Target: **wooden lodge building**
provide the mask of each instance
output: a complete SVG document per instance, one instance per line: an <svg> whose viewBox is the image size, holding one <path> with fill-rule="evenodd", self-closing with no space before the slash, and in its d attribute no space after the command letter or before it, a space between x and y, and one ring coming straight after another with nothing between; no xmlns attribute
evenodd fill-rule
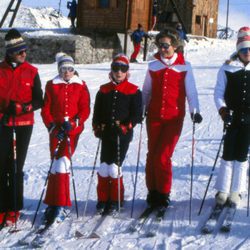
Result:
<svg viewBox="0 0 250 250"><path fill-rule="evenodd" d="M78 32L90 31L113 32L125 33L130 30L133 30L137 28L138 23L142 24L145 30L150 30L152 23L152 13L154 0L78 0L77 26ZM156 29L159 30L165 27L170 26L175 27L177 22L181 22L186 31L190 34L211 37L216 37L217 29L218 4L219 0L157 0L157 22Z"/></svg>

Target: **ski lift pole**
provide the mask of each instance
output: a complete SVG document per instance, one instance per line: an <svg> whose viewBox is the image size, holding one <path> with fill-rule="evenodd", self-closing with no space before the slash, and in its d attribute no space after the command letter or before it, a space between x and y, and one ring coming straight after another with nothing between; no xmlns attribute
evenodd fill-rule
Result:
<svg viewBox="0 0 250 250"><path fill-rule="evenodd" d="M61 0L59 2L58 15L59 16L60 15L61 5Z"/></svg>

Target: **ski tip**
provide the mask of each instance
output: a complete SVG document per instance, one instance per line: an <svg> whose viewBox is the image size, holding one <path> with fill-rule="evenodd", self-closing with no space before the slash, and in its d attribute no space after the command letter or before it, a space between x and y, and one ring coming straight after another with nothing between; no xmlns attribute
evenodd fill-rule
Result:
<svg viewBox="0 0 250 250"><path fill-rule="evenodd" d="M96 232L92 232L88 237L88 238L97 239L101 238L99 234Z"/></svg>
<svg viewBox="0 0 250 250"><path fill-rule="evenodd" d="M75 233L75 238L81 238L87 235L85 235L85 234L80 232L80 231L77 230Z"/></svg>
<svg viewBox="0 0 250 250"><path fill-rule="evenodd" d="M220 230L222 233L226 233L230 232L230 227L226 226L222 226L220 229Z"/></svg>
<svg viewBox="0 0 250 250"><path fill-rule="evenodd" d="M156 237L156 233L152 232L148 232L146 235L147 239L148 238Z"/></svg>
<svg viewBox="0 0 250 250"><path fill-rule="evenodd" d="M212 232L212 230L206 227L204 227L201 229L201 233L205 235L207 234L211 234Z"/></svg>

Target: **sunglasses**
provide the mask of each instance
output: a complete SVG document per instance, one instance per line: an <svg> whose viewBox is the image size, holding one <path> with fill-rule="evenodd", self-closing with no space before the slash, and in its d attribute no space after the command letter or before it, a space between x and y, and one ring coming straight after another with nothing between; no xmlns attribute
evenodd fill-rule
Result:
<svg viewBox="0 0 250 250"><path fill-rule="evenodd" d="M61 73L66 73L67 71L70 72L74 72L74 68L72 67L64 67L60 68L60 70Z"/></svg>
<svg viewBox="0 0 250 250"><path fill-rule="evenodd" d="M157 44L158 48L165 49L167 50L171 45L167 43L159 43Z"/></svg>
<svg viewBox="0 0 250 250"><path fill-rule="evenodd" d="M22 51L15 52L14 55L24 55L22 54L27 53L27 50L20 50Z"/></svg>
<svg viewBox="0 0 250 250"><path fill-rule="evenodd" d="M116 72L121 71L122 73L126 73L128 71L129 67L128 65L117 63L112 63L111 66L111 70L116 73Z"/></svg>
<svg viewBox="0 0 250 250"><path fill-rule="evenodd" d="M243 54L248 54L246 53L250 52L250 47L246 47L248 48L242 48L238 51Z"/></svg>

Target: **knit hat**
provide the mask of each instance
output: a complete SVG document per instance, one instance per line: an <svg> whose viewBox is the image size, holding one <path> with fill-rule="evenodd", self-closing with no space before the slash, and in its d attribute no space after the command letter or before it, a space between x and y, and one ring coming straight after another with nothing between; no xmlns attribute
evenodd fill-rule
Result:
<svg viewBox="0 0 250 250"><path fill-rule="evenodd" d="M58 64L58 70L61 71L59 70L63 67L73 67L74 69L74 62L73 58L65 53L61 52L60 52L56 54L56 61Z"/></svg>
<svg viewBox="0 0 250 250"><path fill-rule="evenodd" d="M121 54L117 54L113 59L113 63L119 63L127 65L129 65L129 59L125 54L119 53Z"/></svg>
<svg viewBox="0 0 250 250"><path fill-rule="evenodd" d="M20 51L28 49L27 48L27 46L21 35L18 30L14 29L10 29L12 30L9 30L5 37L5 45L6 51L8 54L17 53Z"/></svg>
<svg viewBox="0 0 250 250"><path fill-rule="evenodd" d="M250 27L243 27L241 28L240 28L238 32L238 36L237 36L238 38L236 48L238 53L240 49L245 48L250 48Z"/></svg>

